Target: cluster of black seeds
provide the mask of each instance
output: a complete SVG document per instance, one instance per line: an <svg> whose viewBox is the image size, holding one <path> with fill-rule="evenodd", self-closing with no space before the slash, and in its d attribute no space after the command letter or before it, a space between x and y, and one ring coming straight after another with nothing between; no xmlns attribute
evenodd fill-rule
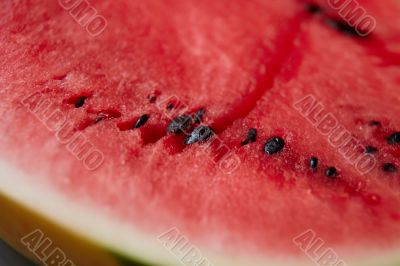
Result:
<svg viewBox="0 0 400 266"><path fill-rule="evenodd" d="M200 108L191 115L184 114L174 118L167 127L167 133L176 135L181 134L187 134L184 140L184 144L189 145L197 143L203 143L211 139L215 134L212 128L206 125L202 125L205 112L205 108ZM280 153L284 150L286 144L284 139L279 136L274 136L266 140L263 148L264 154L271 156ZM250 128L245 138L241 143L241 147L257 141L257 128ZM138 118L132 126L132 129L137 129L142 127L147 123L150 118L150 114L144 114ZM388 145L400 145L400 132L395 132L385 138ZM389 173L393 173L398 172L398 168L394 163L386 162L381 167L382 171ZM331 179L336 179L338 175L338 170L333 166L325 168L324 172L325 176ZM320 162L318 158L314 156L309 159L308 164L309 168L314 172L318 169ZM84 106L88 96L80 96L74 100L73 104L75 108L80 108ZM364 151L367 154L374 154L378 152L378 148L367 144ZM312 5L308 5L307 10L313 14L322 12L318 6ZM95 121L97 123L111 116L107 113L99 113ZM368 121L368 124L373 127L380 127L382 126L381 122L374 120ZM167 106L168 111L175 108L175 104L171 103ZM157 97L153 95L148 97L151 102L155 102ZM343 25L339 27L344 27Z"/></svg>
<svg viewBox="0 0 400 266"><path fill-rule="evenodd" d="M334 167L327 167L324 172L325 176L331 179L336 179L338 172L336 168ZM316 171L318 169L319 163L319 159L316 157L314 156L309 159L309 166L312 171Z"/></svg>
<svg viewBox="0 0 400 266"><path fill-rule="evenodd" d="M172 120L167 129L168 133L178 134L186 132L194 123L200 123L204 114L204 109L200 109L194 116L185 115L179 116ZM184 143L188 145L191 144L204 142L212 138L214 134L213 130L209 127L204 125L200 125L193 130L185 139ZM283 151L286 144L284 139L278 135L270 138L265 142L263 150L265 154L271 156L279 153ZM257 129L253 128L250 128L247 133L245 140L241 142L241 146L247 145L256 141L257 137ZM337 168L332 166L325 168L324 175L330 179L336 179L339 174ZM386 138L387 142L391 145L400 144L400 132L396 132ZM382 165L382 169L384 172L393 173L398 171L397 167L391 163L386 163ZM314 156L309 159L309 167L312 171L316 171L319 166L319 159ZM365 148L365 153L370 154L378 153L378 148L368 145ZM381 126L381 123L377 121L370 121L369 126Z"/></svg>
<svg viewBox="0 0 400 266"><path fill-rule="evenodd" d="M201 124L205 113L205 109L201 108L192 115L183 114L176 117L169 123L166 130L168 134L173 134L175 135L184 134L187 136L184 140L184 144L189 145L197 143L202 143L207 141L211 139L215 134L213 130L208 126L204 125L194 126L196 124Z"/></svg>
<svg viewBox="0 0 400 266"><path fill-rule="evenodd" d="M280 152L284 149L285 145L285 141L280 137L276 136L267 140L264 146L264 152L268 155L272 155L276 154ZM325 176L331 179L335 179L338 175L338 170L334 167L329 167L325 169ZM313 156L309 160L309 166L312 171L316 171L319 165L319 160L318 158Z"/></svg>
<svg viewBox="0 0 400 266"><path fill-rule="evenodd" d="M185 132L193 123L200 124L203 120L203 118L205 113L205 109L201 108L192 115L183 114L183 115L178 116L173 119L168 127L167 131L168 133L172 133L179 134Z"/></svg>
<svg viewBox="0 0 400 266"><path fill-rule="evenodd" d="M399 145L400 143L400 132L395 132L387 137L386 140L389 145ZM385 163L382 165L382 169L384 172L391 173L395 173L399 170L398 169L393 163Z"/></svg>

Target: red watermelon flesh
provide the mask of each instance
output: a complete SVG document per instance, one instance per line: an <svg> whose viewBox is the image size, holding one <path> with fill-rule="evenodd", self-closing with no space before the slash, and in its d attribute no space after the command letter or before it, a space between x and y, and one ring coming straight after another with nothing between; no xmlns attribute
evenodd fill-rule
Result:
<svg viewBox="0 0 400 266"><path fill-rule="evenodd" d="M178 1L121 1L91 2L108 21L107 30L98 37L92 38L56 2L46 1L1 2L0 36L2 49L0 73L1 103L2 160L21 168L39 186L46 185L75 204L88 204L99 213L123 222L153 238L172 227L178 228L205 252L233 260L237 257L272 259L290 257L305 259L293 242L293 238L309 229L313 230L331 247L350 260L357 258L366 248L380 253L399 248L400 222L399 172L389 173L381 168L386 162L400 168L399 145L388 145L386 138L400 129L398 88L400 80L398 56L399 22L394 14L400 9L395 1L382 4L372 1L359 1L379 22L376 31L366 39L345 35L326 24L326 17L337 19L332 9L313 15L307 13L301 1ZM94 171L88 170L29 110L44 100L49 100L49 111L60 110L71 124L104 154L104 163ZM338 147L333 147L316 123L329 113L363 146L376 147L376 165L371 172L361 175L352 161L345 158ZM219 140L204 144L184 145L184 134L176 136L165 131L182 106L187 106L187 115L205 108L203 123L214 129ZM309 95L324 107L322 112L304 116L295 104ZM241 161L229 174L221 168L220 142ZM278 154L268 155L264 152L265 141L279 135L285 142L285 147ZM257 141L241 146L250 127L257 129ZM143 114L149 114L149 121L137 129L131 128ZM309 169L309 158L319 157L319 167L313 171ZM327 167L336 167L338 175L334 178L325 177ZM80 97L86 97L83 106L76 108L75 104Z"/></svg>

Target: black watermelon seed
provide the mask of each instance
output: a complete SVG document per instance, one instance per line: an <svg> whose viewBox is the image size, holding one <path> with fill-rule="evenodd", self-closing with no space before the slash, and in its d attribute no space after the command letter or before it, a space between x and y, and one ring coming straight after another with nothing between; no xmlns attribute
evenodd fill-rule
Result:
<svg viewBox="0 0 400 266"><path fill-rule="evenodd" d="M310 168L314 170L318 168L319 160L317 157L311 157L309 161L309 164Z"/></svg>
<svg viewBox="0 0 400 266"><path fill-rule="evenodd" d="M369 120L369 125L372 126L381 126L381 122L375 120L371 120L370 122Z"/></svg>
<svg viewBox="0 0 400 266"><path fill-rule="evenodd" d="M85 104L85 100L88 98L86 96L82 96L76 99L75 104L74 103L75 108L79 108L83 106Z"/></svg>
<svg viewBox="0 0 400 266"><path fill-rule="evenodd" d="M306 11L311 14L317 14L322 12L322 8L319 6L313 3L307 3L305 6Z"/></svg>
<svg viewBox="0 0 400 266"><path fill-rule="evenodd" d="M325 175L330 178L336 178L337 174L337 169L334 167L330 167L325 170Z"/></svg>
<svg viewBox="0 0 400 266"><path fill-rule="evenodd" d="M388 137L387 137L386 141L387 139L388 144L392 145L399 144L400 142L400 132L395 132L397 133L394 133Z"/></svg>
<svg viewBox="0 0 400 266"><path fill-rule="evenodd" d="M187 115L182 115L173 119L167 128L167 133L178 134L180 134L184 132L189 129L192 123L192 117Z"/></svg>
<svg viewBox="0 0 400 266"><path fill-rule="evenodd" d="M379 151L378 150L378 149L372 146L366 146L365 149L365 153L369 154L373 154Z"/></svg>
<svg viewBox="0 0 400 266"><path fill-rule="evenodd" d="M204 114L205 114L205 110L206 109L202 108L200 109L195 113L194 118L194 122L199 124L200 123L202 122Z"/></svg>
<svg viewBox="0 0 400 266"><path fill-rule="evenodd" d="M214 134L213 130L210 127L202 125L194 129L190 136L189 136L185 139L184 143L188 145L193 144L199 142L204 142L210 139Z"/></svg>
<svg viewBox="0 0 400 266"><path fill-rule="evenodd" d="M346 22L346 21L332 19L330 18L326 20L326 24L340 32L345 34L349 36L359 37L363 37L356 31L355 27L353 27Z"/></svg>
<svg viewBox="0 0 400 266"><path fill-rule="evenodd" d="M243 146L256 141L257 135L257 130L255 128L251 128L248 132L247 135L246 140L241 143L242 147Z"/></svg>
<svg viewBox="0 0 400 266"><path fill-rule="evenodd" d="M139 128L143 126L149 119L149 115L145 114L146 115L142 115L136 122L133 127L134 128Z"/></svg>
<svg viewBox="0 0 400 266"><path fill-rule="evenodd" d="M392 173L397 172L397 168L394 164L390 163L386 163L382 165L382 168L384 172Z"/></svg>
<svg viewBox="0 0 400 266"><path fill-rule="evenodd" d="M169 103L166 108L168 109L166 110L171 110L176 106L172 103Z"/></svg>
<svg viewBox="0 0 400 266"><path fill-rule="evenodd" d="M279 152L283 149L285 145L285 141L282 138L278 137L273 137L269 139L268 139L266 143L265 142L264 150L266 154L271 155L275 154Z"/></svg>

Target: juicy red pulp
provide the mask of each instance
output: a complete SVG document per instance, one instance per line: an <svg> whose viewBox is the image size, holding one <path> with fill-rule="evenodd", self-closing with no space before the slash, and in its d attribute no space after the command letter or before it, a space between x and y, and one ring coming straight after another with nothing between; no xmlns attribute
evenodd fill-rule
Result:
<svg viewBox="0 0 400 266"><path fill-rule="evenodd" d="M364 250L369 247L397 247L400 231L399 217L400 189L398 172L389 170L400 164L399 145L386 139L400 128L397 84L400 74L398 66L387 57L394 52L399 31L394 14L398 8L394 3L381 5L372 1L362 1L384 26L365 39L343 34L342 27L332 28L320 17L332 12L325 6L313 7L311 16L299 1L168 1L116 1L91 1L109 23L107 31L93 39L54 1L36 1L17 4L2 3L5 16L0 16L0 34L3 50L0 74L1 96L4 101L0 108L3 156L24 169L38 174L37 181L51 184L59 192L78 201L89 200L98 210L155 235L176 226L194 241L222 253L242 253L259 255L300 254L291 241L294 237L311 228L331 246L340 251L350 247L356 250ZM60 110L72 125L71 131L82 133L105 157L104 165L94 171L87 170L38 118L21 105L21 100L39 90L52 105L44 114L55 109ZM361 149L356 154L364 155L366 146L376 147L377 167L363 176L328 140L329 135L322 132L319 121L330 112L360 143ZM308 94L314 97L325 107L305 117L293 105ZM230 173L220 170L225 154L234 154L242 162ZM387 54L370 52L383 46ZM31 103L39 106L40 99ZM23 82L11 86L15 80ZM32 166L32 157L38 163Z"/></svg>

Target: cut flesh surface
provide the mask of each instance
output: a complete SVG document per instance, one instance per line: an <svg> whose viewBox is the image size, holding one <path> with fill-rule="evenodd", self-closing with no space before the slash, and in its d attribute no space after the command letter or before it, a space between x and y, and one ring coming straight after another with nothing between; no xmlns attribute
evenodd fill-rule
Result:
<svg viewBox="0 0 400 266"><path fill-rule="evenodd" d="M306 12L304 1L182 1L91 1L91 5L108 21L106 30L94 38L56 1L28 1L3 1L0 5L0 98L0 189L2 205L33 212L78 236L130 259L153 265L177 265L179 258L169 253L157 237L174 228L215 265L311 265L311 261L294 242L296 237L310 230L324 242L324 250L331 248L349 265L395 265L399 263L400 209L400 145L388 142L388 137L400 130L400 60L400 35L399 6L395 0L382 4L366 0L358 2L378 21L376 30L366 38L345 35L325 21L338 19L323 1L319 3L324 12L312 15ZM168 124L179 115L192 115L202 109L203 118L179 135L167 133ZM213 138L189 146L183 142L199 124L213 129ZM16 230L14 235L9 230L21 214L0 223L0 234L14 244L28 231ZM275 138L283 139L284 146L273 154L265 154L265 143ZM257 137L243 145L249 130L255 128ZM96 265L112 265L101 256L93 256ZM318 167L310 169L311 157L318 158ZM97 157L84 157L89 148ZM72 254L74 261L83 263L79 255ZM65 244L64 249L71 250L73 245Z"/></svg>

